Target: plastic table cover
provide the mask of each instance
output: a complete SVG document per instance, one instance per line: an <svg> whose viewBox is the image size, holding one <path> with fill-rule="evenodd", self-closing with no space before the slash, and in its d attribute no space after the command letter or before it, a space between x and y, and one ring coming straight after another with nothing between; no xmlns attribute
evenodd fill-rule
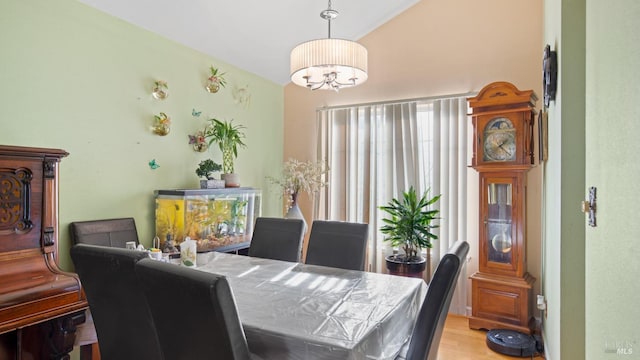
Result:
<svg viewBox="0 0 640 360"><path fill-rule="evenodd" d="M404 344L408 341L427 288L426 284L421 279L295 263L215 252L198 254L197 269L226 276L231 286L251 352L265 359L394 359Z"/></svg>

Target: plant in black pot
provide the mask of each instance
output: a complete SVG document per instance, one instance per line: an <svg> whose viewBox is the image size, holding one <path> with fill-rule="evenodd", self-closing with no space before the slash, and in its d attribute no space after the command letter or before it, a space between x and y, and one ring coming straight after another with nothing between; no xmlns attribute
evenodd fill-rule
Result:
<svg viewBox="0 0 640 360"><path fill-rule="evenodd" d="M201 161L195 171L197 176L204 178L203 180L200 180L200 189L215 188L225 188L225 180L218 180L213 178L212 173L222 170L222 166L210 159L206 159Z"/></svg>
<svg viewBox="0 0 640 360"><path fill-rule="evenodd" d="M382 220L384 224L379 230L387 237L383 240L389 242L393 248L401 248L405 254L394 254L386 257L386 265L390 274L417 277L421 277L428 261L421 254L421 249L433 247L431 241L439 238L431 231L439 226L431 222L438 219L439 210L429 208L440 199L441 195L429 198L429 190L425 191L420 198L412 186L408 191L403 193L402 199L393 199L385 206L378 207L391 216Z"/></svg>

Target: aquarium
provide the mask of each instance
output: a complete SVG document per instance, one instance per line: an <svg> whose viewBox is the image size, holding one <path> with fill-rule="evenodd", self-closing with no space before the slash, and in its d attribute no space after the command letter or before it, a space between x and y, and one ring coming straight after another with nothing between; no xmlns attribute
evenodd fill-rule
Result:
<svg viewBox="0 0 640 360"><path fill-rule="evenodd" d="M261 213L261 191L253 188L226 188L217 189L155 190L155 197L156 235L160 240L160 247L166 252L170 252L172 246L180 244L187 237L197 241L197 252L216 251L235 251L249 247L255 220Z"/></svg>

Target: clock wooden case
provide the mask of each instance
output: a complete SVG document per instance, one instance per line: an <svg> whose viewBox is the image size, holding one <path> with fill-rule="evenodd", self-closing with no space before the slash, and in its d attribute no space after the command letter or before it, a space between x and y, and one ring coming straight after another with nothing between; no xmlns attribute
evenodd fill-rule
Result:
<svg viewBox="0 0 640 360"><path fill-rule="evenodd" d="M494 82L484 87L477 96L467 99L472 110L472 119L474 130L474 137L472 166L480 171L484 168L514 166L530 167L534 163L533 144L534 105L537 98L532 90L520 91L514 86L507 82Z"/></svg>
<svg viewBox="0 0 640 360"><path fill-rule="evenodd" d="M472 315L469 320L469 327L476 329L487 329L504 328L531 333L532 309L532 285L535 280L526 270L526 201L527 173L534 163L533 138L534 108L537 98L533 90L521 91L508 82L494 82L484 87L477 96L469 99L474 135L472 167L479 172L479 271L472 275Z"/></svg>

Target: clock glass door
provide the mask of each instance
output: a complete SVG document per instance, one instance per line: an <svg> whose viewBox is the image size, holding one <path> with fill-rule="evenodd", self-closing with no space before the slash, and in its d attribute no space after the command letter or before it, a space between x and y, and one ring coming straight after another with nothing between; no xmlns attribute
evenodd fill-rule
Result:
<svg viewBox="0 0 640 360"><path fill-rule="evenodd" d="M512 264L513 242L512 235L513 231L512 214L512 194L513 192L511 183L487 183L487 199L486 238L487 244L486 244L488 260L490 262L506 264Z"/></svg>

